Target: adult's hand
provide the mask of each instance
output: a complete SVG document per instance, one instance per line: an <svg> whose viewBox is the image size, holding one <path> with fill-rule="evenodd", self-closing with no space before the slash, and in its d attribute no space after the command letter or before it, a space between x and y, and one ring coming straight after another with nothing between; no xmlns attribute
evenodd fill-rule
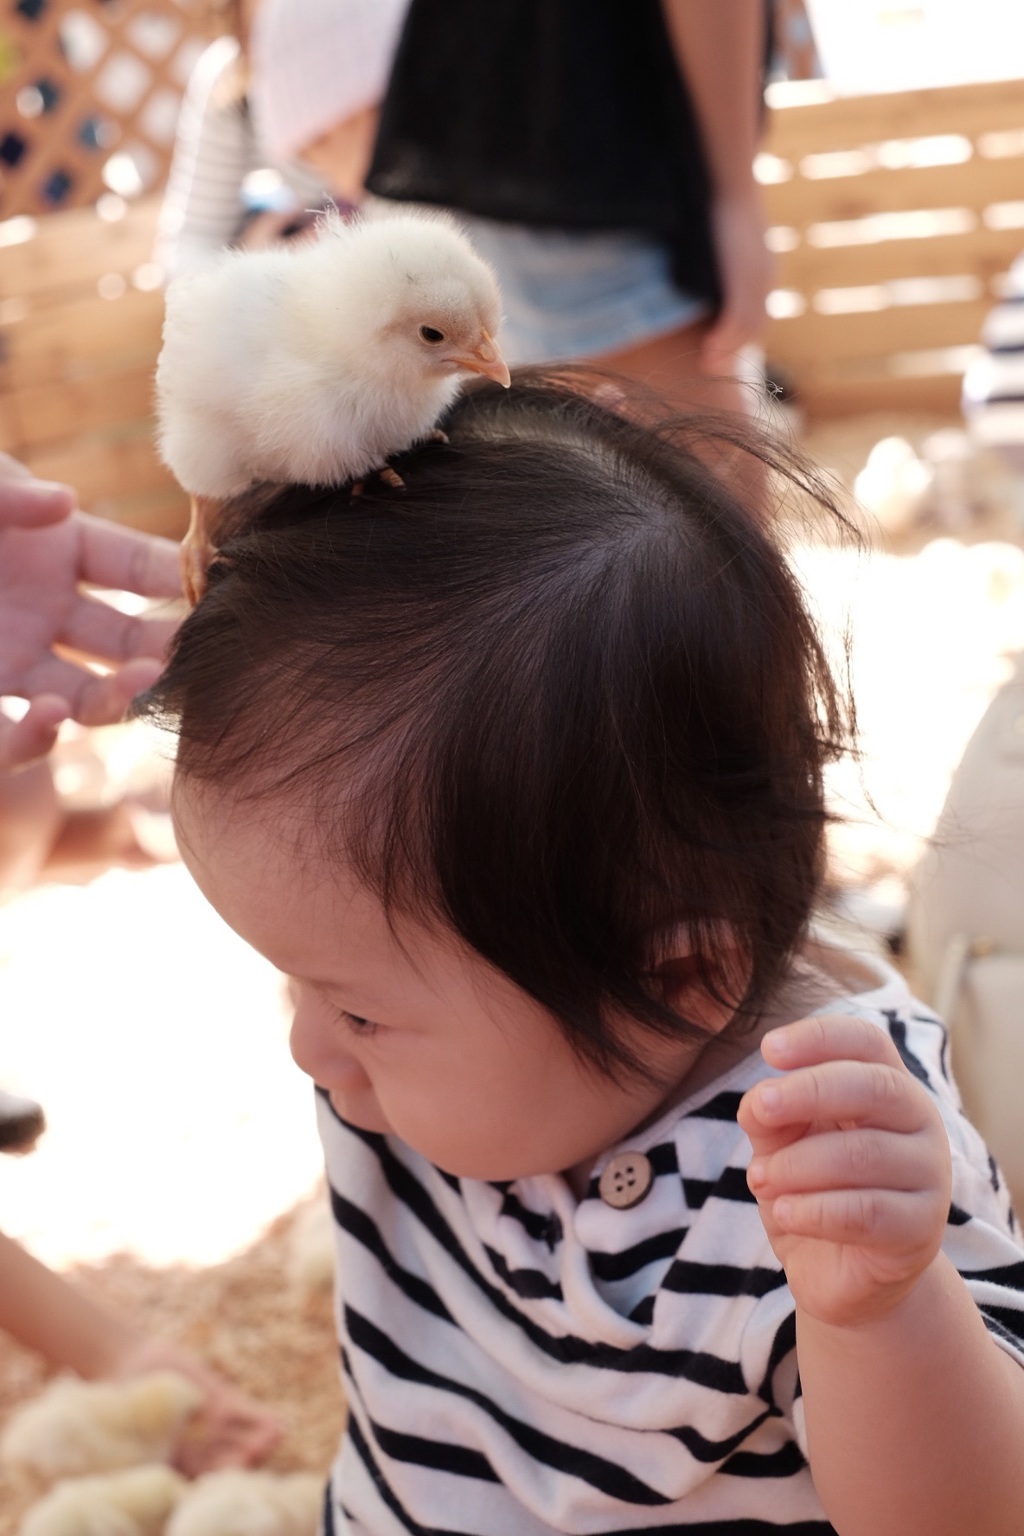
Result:
<svg viewBox="0 0 1024 1536"><path fill-rule="evenodd" d="M0 455L0 692L29 700L30 711L18 725L0 730L0 768L20 767L49 750L61 719L73 718L86 725L104 725L120 719L132 697L155 681L178 620L125 615L82 590L83 586L131 591L144 596L170 599L181 595L178 546L171 541L111 524L78 511L68 488L37 482L26 469L5 455ZM84 660L70 659L65 651L114 669L105 675L96 674Z"/></svg>
<svg viewBox="0 0 1024 1536"><path fill-rule="evenodd" d="M700 359L701 367L710 374L730 374L735 372L738 351L761 335L766 321L765 301L771 285L775 259L765 245L765 218L759 190L755 184L744 190L722 194L712 204L711 217L722 290L722 306L703 339Z"/></svg>

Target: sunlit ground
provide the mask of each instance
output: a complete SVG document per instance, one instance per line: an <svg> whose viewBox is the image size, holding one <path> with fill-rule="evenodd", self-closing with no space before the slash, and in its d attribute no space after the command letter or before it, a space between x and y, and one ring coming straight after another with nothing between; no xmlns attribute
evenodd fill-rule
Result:
<svg viewBox="0 0 1024 1536"><path fill-rule="evenodd" d="M176 865L140 873L112 870L86 887L44 887L0 910L0 1082L42 1100L50 1127L30 1158L0 1158L0 1227L27 1242L38 1255L57 1264L129 1250L152 1264L215 1262L248 1245L270 1220L309 1192L321 1167L309 1083L293 1064L287 1050L288 1017L279 976L229 931L195 889L183 867Z"/></svg>

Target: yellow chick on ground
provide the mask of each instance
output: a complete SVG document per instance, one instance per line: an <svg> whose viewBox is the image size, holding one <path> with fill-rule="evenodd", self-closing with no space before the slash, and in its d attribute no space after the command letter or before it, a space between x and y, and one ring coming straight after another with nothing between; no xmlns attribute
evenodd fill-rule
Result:
<svg viewBox="0 0 1024 1536"><path fill-rule="evenodd" d="M188 1486L184 1478L165 1465L145 1465L111 1474L73 1479L59 1484L30 1510L19 1528L19 1536L163 1536L166 1520Z"/></svg>
<svg viewBox="0 0 1024 1536"><path fill-rule="evenodd" d="M212 549L205 524L217 505L259 483L345 484L384 466L389 456L429 436L469 375L477 374L509 386L509 372L494 339L500 320L500 296L495 277L451 219L443 215L400 215L347 223L328 217L314 241L261 251L227 252L212 266L173 281L167 291L163 343L156 374L160 451L194 504L183 560L186 583L193 600L201 590Z"/></svg>
<svg viewBox="0 0 1024 1536"><path fill-rule="evenodd" d="M29 1469L48 1480L169 1460L185 1424L204 1400L201 1390L185 1377L169 1370L120 1381L85 1382L75 1378L60 1378L11 1417L0 1440L0 1460Z"/></svg>
<svg viewBox="0 0 1024 1536"><path fill-rule="evenodd" d="M325 1477L308 1473L277 1475L268 1472L231 1470L207 1474L189 1489L174 1511L166 1528L166 1536L316 1536L324 1497Z"/></svg>

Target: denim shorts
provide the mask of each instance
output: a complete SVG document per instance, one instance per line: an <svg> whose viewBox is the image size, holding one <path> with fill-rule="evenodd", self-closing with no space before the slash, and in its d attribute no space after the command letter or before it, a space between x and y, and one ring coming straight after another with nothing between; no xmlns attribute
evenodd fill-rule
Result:
<svg viewBox="0 0 1024 1536"><path fill-rule="evenodd" d="M677 290L671 279L671 255L667 246L648 236L630 231L588 232L542 229L492 221L454 212L480 254L495 269L503 293L504 317L500 335L503 353L510 364L553 362L592 358L693 324L709 312L708 302Z"/></svg>

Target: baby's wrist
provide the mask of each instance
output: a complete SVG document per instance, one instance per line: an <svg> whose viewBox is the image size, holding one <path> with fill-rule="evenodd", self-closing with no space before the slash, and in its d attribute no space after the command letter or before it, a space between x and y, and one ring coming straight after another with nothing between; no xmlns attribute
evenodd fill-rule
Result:
<svg viewBox="0 0 1024 1536"><path fill-rule="evenodd" d="M928 1297L935 1282L941 1279L939 1272L946 1262L939 1253L923 1269L900 1281L880 1286L859 1300L835 1307L803 1304L794 1292L798 1326L811 1327L823 1336L832 1336L839 1345L845 1341L861 1348L875 1339L884 1345L886 1336L902 1333L915 1324L919 1311L928 1307Z"/></svg>

